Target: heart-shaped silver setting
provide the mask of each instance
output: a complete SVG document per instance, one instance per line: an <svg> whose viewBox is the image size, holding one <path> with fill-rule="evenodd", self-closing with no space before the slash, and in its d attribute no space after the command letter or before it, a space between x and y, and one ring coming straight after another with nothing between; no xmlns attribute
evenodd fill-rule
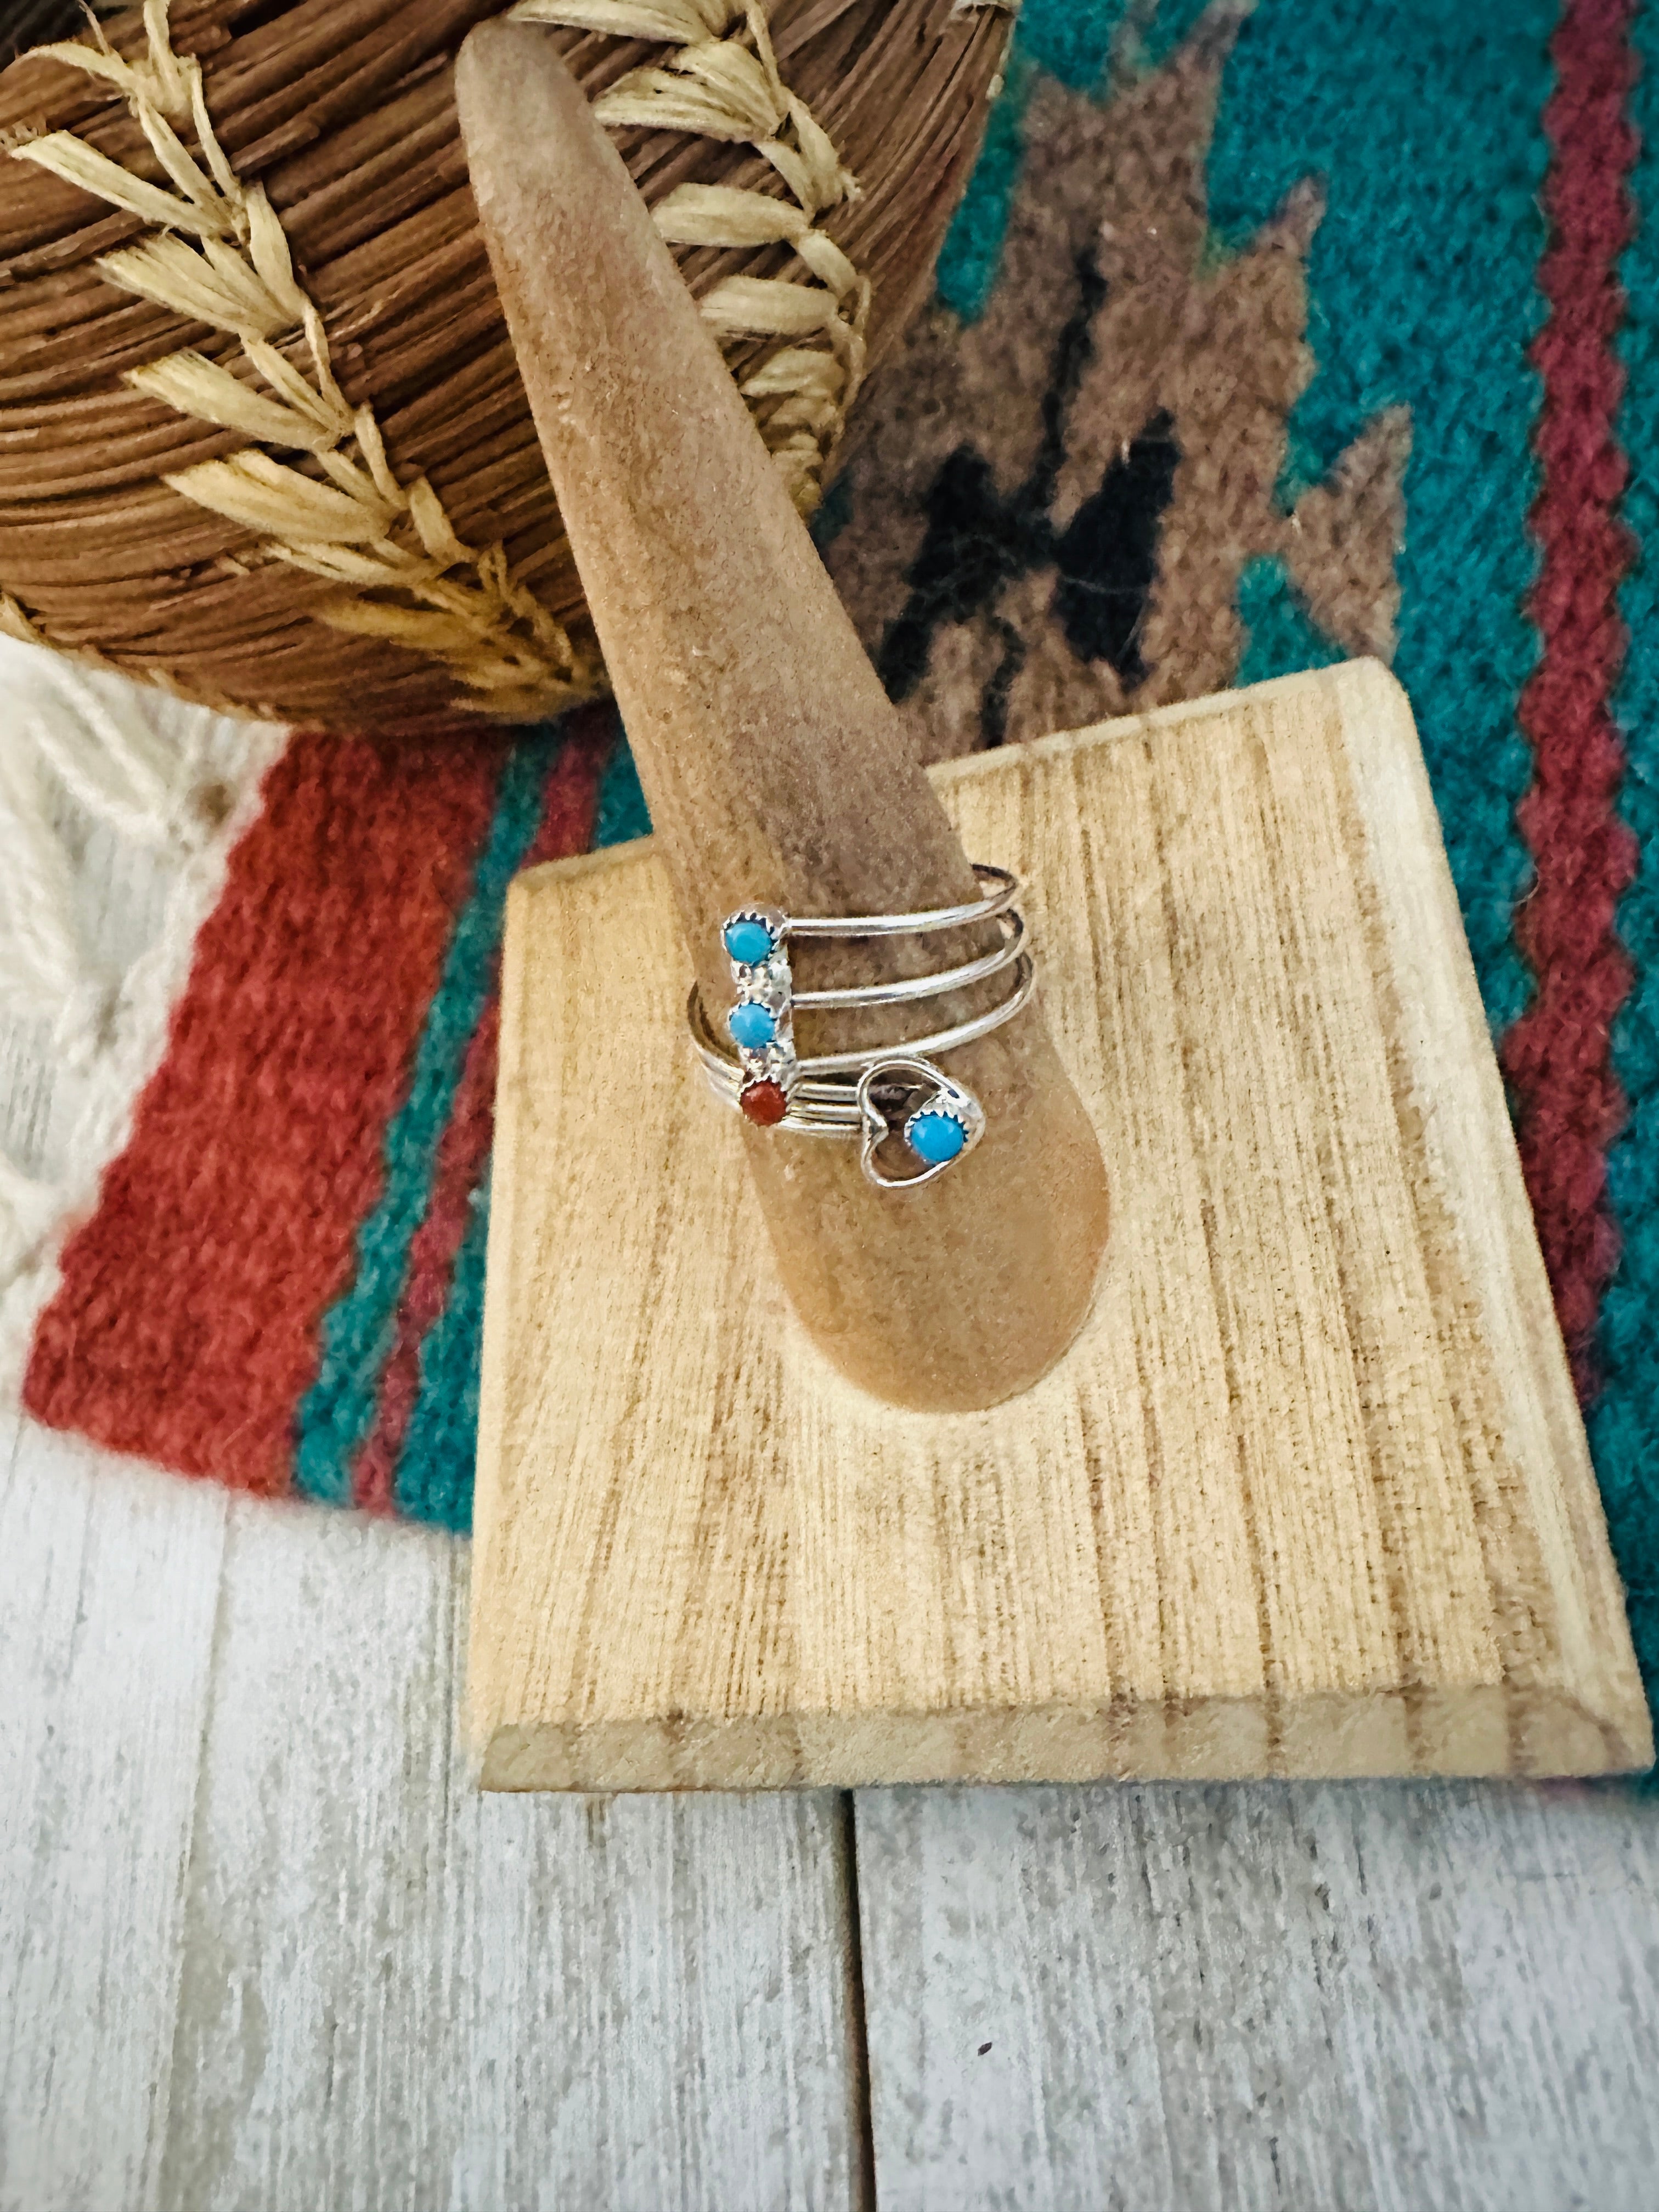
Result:
<svg viewBox="0 0 1659 2212"><path fill-rule="evenodd" d="M856 1091L860 1130L860 1167L867 1181L882 1190L914 1191L931 1183L956 1165L981 1140L986 1127L985 1112L975 1095L946 1076L929 1060L895 1054L875 1061L862 1073ZM896 1177L884 1171L875 1158L879 1147L895 1132L874 1092L896 1080L922 1094L906 1115L900 1131L915 1157L925 1163L918 1174ZM947 1157L929 1160L924 1133L917 1126L931 1120L960 1129L962 1141Z"/></svg>

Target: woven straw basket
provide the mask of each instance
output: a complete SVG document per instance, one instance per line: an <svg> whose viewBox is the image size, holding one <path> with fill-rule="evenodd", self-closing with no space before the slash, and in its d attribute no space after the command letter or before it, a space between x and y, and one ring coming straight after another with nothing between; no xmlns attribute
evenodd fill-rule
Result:
<svg viewBox="0 0 1659 2212"><path fill-rule="evenodd" d="M479 237L452 102L452 60L461 39L501 0L149 0L75 41L27 52L0 75L0 628L100 660L191 698L276 720L417 728L468 708L515 719L545 714L605 688L601 666ZM667 237L800 507L811 511L866 368L919 299L975 148L1008 28L1005 6L931 0L520 0L514 14L550 24Z"/></svg>

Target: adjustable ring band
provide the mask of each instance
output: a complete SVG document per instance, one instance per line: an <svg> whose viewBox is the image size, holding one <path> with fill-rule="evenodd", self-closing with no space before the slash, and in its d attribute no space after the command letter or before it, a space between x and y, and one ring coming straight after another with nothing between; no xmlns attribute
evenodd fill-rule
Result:
<svg viewBox="0 0 1659 2212"><path fill-rule="evenodd" d="M799 1077L798 1093L810 1097L816 1086L812 1079L860 1074L872 1064L897 1055L934 1056L970 1043L1010 1020L1027 1005L1036 988L1035 967L1029 953L1021 952L1017 961L1014 987L1008 997L983 1014L939 1031L883 1046L797 1059L793 1065ZM694 985L688 999L687 1014L693 1041L716 1091L729 1092L733 1104L744 1074L741 1062L720 1048L713 1034L698 988Z"/></svg>
<svg viewBox="0 0 1659 2212"><path fill-rule="evenodd" d="M1016 911L1005 911L997 918L1006 932L1002 943L994 951L951 969L868 986L852 986L792 993L795 1011L852 1008L910 1001L972 985L1000 972L1019 958L1025 933L1024 917Z"/></svg>
<svg viewBox="0 0 1659 2212"><path fill-rule="evenodd" d="M1017 911L998 918L1006 933L1002 943L991 952L953 968L872 985L795 991L787 965L775 953L769 963L748 969L740 986L743 994L727 1017L727 1027L740 1050L758 1051L779 1041L796 1011L823 1012L913 1002L976 984L1030 958L1024 951L1025 923ZM828 1071L829 1060L800 1060L799 1066ZM700 1018L702 1029L713 1038L705 1014ZM747 1008L760 1008L758 1014L745 1013Z"/></svg>
<svg viewBox="0 0 1659 2212"><path fill-rule="evenodd" d="M1019 881L1011 872L983 863L972 863L975 878L991 888L978 900L951 907L902 914L846 917L782 917L786 934L800 937L878 937L928 933L995 918L1007 910L1019 894Z"/></svg>
<svg viewBox="0 0 1659 2212"><path fill-rule="evenodd" d="M981 1140L987 1120L977 1097L925 1059L911 1054L884 1052L873 1057L856 1083L804 1080L794 1089L782 1127L798 1133L860 1140L860 1165L866 1180L882 1190L915 1189L934 1180ZM896 1132L921 1165L921 1172L905 1176L890 1176L878 1164L878 1147L896 1131L885 1103L877 1094L882 1090L902 1092L907 1109ZM737 1082L709 1073L708 1080L717 1097L735 1109L739 1104Z"/></svg>
<svg viewBox="0 0 1659 2212"><path fill-rule="evenodd" d="M981 898L946 908L884 915L793 917L766 905L745 906L727 915L720 930L738 994L724 1021L735 1052L722 1048L696 986L687 1000L688 1024L712 1090L757 1126L859 1140L861 1170L872 1183L884 1189L913 1188L932 1181L981 1139L987 1119L975 1097L933 1066L932 1057L974 1042L1016 1016L1030 1000L1036 981L1023 918L1012 907L1020 885L1011 872L975 862L975 878L987 888ZM948 968L878 983L795 992L788 949L791 937L882 938L959 927L991 921L999 921L1000 941L992 951ZM953 1026L877 1048L797 1056L793 1018L797 1007L819 1012L910 1003L980 983L1012 968L1012 988L997 1006ZM905 1177L886 1174L876 1157L888 1139L901 1133L921 1170Z"/></svg>

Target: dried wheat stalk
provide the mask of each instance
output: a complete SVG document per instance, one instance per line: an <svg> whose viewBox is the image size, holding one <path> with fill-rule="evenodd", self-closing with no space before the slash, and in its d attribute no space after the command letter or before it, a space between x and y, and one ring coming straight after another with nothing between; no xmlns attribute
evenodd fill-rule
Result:
<svg viewBox="0 0 1659 2212"><path fill-rule="evenodd" d="M143 14L29 56L0 79L0 127L15 155L0 208L0 623L218 702L294 718L362 720L371 691L383 714L416 724L470 702L514 718L549 711L603 684L603 674L493 294L455 137L447 64L459 35L501 0L429 0L412 26L394 0L304 0L242 32L252 0L146 0ZM918 289L969 159L1003 26L988 14L959 20L947 0L781 0L768 12L750 0L524 0L515 13L553 22L673 246L798 503L811 507L878 333L873 276L889 282L887 328Z"/></svg>

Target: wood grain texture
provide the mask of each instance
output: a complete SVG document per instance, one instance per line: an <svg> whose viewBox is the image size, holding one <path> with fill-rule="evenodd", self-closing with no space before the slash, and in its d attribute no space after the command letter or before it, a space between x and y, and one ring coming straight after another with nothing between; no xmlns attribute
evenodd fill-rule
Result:
<svg viewBox="0 0 1659 2212"><path fill-rule="evenodd" d="M858 1798L858 1843L878 2196L883 2212L1042 2212L1074 2205L1103 2212L1648 2212L1658 2153L1659 1804L1584 1785L1262 1785L867 1792Z"/></svg>
<svg viewBox="0 0 1659 2212"><path fill-rule="evenodd" d="M470 1732L487 1786L564 1788L1183 1774L1592 1771L1647 1763L1652 1744L1589 1462L1408 709L1381 667L1358 663L936 771L939 789L970 848L1006 856L1028 877L1051 1023L1113 1165L1118 1221L1093 1315L1066 1360L1024 1397L975 1416L906 1416L856 1391L818 1358L784 1301L744 1182L736 1132L703 1096L678 1024L684 969L665 886L649 848L553 866L520 882L509 911L469 1684Z"/></svg>
<svg viewBox="0 0 1659 2212"><path fill-rule="evenodd" d="M456 94L479 216L544 455L657 831L658 848L708 1006L729 1005L732 979L719 928L729 913L757 901L802 916L910 912L973 900L977 888L966 855L862 647L719 352L626 170L543 29L497 19L471 32L456 69ZM758 1131L747 1145L753 1180L793 1305L823 1352L855 1381L901 1405L954 1411L994 1402L1028 1386L1060 1356L1087 1311L1107 1232L1107 1182L1093 1133L1039 1016L997 1030L953 1056L952 1070L985 1106L988 1134L956 1171L901 1206L868 1185L854 1148L836 1143L782 1147ZM900 938L790 947L800 988L872 982L960 962L1000 940L994 923L964 941ZM886 1042L893 1034L890 1009L801 1023L803 1054ZM984 1012L1007 994L1006 976L928 1001L918 1036ZM951 1301L928 1295L946 1271L960 1280ZM976 1266L963 1276L955 1256L971 1240Z"/></svg>
<svg viewBox="0 0 1659 2212"><path fill-rule="evenodd" d="M0 2205L5 2212L58 2212L58 2207L144 2207L155 2203L159 2128L166 2113L200 1739L209 1701L212 1630L228 1506L226 1495L134 1472L106 1481L88 1449L7 1417L0 1425Z"/></svg>
<svg viewBox="0 0 1659 2212"><path fill-rule="evenodd" d="M453 1739L468 1555L451 1540L191 1486L13 1422L0 1464L0 2205L5 2212L189 2212L483 2211L547 2203L611 2208L855 2206L860 2125L847 1975L845 1833L836 1799L484 1800L467 1787Z"/></svg>

